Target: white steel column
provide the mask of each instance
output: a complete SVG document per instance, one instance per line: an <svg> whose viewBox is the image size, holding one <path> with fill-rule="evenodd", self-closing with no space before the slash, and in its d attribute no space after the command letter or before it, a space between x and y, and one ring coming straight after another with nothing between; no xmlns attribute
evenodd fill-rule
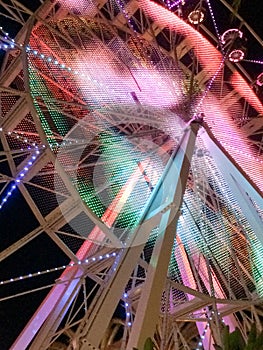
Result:
<svg viewBox="0 0 263 350"><path fill-rule="evenodd" d="M164 214L161 220L159 228L160 233L156 241L151 260L147 272L146 280L142 289L142 293L140 299L127 348L127 350L135 349L143 350L145 340L149 337L153 337L158 322L160 311L160 303L164 287L176 232L177 222L180 215L180 210L187 181L192 156L194 149L196 137L199 126L198 122L192 122L189 127L187 134L173 160L173 164L168 175L168 181L173 185L168 187L171 192L172 202L168 209Z"/></svg>

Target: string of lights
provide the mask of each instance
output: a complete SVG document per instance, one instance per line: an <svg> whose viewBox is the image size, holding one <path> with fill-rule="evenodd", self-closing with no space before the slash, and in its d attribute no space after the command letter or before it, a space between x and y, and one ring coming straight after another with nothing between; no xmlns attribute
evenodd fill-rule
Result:
<svg viewBox="0 0 263 350"><path fill-rule="evenodd" d="M210 79L207 84L205 89L199 102L195 110L194 116L192 117L197 118L199 115L199 113L205 99L209 91L210 91L213 84L217 77L220 73L225 63L226 58L224 55L223 57L218 68L215 73Z"/></svg>
<svg viewBox="0 0 263 350"><path fill-rule="evenodd" d="M125 6L121 0L116 0L117 3L119 7L127 21L133 31L136 35L138 34L132 22L128 12L126 11Z"/></svg>
<svg viewBox="0 0 263 350"><path fill-rule="evenodd" d="M38 144L34 141L29 139L28 138L24 133L25 132L20 132L16 130L12 131L8 131L0 127L0 133L5 133L5 134L14 138L28 145L26 149L22 148L20 148L21 151L28 150L30 150L35 147L36 147L40 148L38 149L45 148L45 145L43 144Z"/></svg>
<svg viewBox="0 0 263 350"><path fill-rule="evenodd" d="M263 65L263 61L259 60L253 60L247 59L243 59L244 62L247 62L257 64Z"/></svg>
<svg viewBox="0 0 263 350"><path fill-rule="evenodd" d="M210 326L210 322L213 320L213 316L215 317L217 314L217 317L220 317L220 313L221 312L214 313L216 312L212 310L208 320L202 334L201 335L199 341L198 339L197 345L195 350L202 350L204 345L203 346L203 342L205 338ZM221 323L225 324L225 322L223 318L222 319L220 318L220 322L223 322Z"/></svg>
<svg viewBox="0 0 263 350"><path fill-rule="evenodd" d="M172 9L177 6L182 5L186 4L185 3L185 0L178 0L176 1L172 3L171 2L170 9Z"/></svg>
<svg viewBox="0 0 263 350"><path fill-rule="evenodd" d="M201 350L203 347L203 341L210 325L209 324L209 320L206 324L206 325L202 334L201 335L199 340L198 341L197 345L196 350Z"/></svg>
<svg viewBox="0 0 263 350"><path fill-rule="evenodd" d="M0 41L3 41L0 44L0 49L6 50L9 49L14 49L16 47L22 47L22 44L17 44L14 39L9 38L9 33L4 31L2 26L1 28L0 26Z"/></svg>
<svg viewBox="0 0 263 350"><path fill-rule="evenodd" d="M33 277L37 277L46 274L58 271L63 270L69 267L81 266L85 266L89 264L95 263L95 262L104 260L109 259L113 257L116 257L117 253L113 251L113 253L102 255L100 255L96 257L86 258L88 259L78 261L77 263L71 262L67 265L63 265L61 266L48 269L36 272L30 273L26 275L11 278L6 280L0 281L0 285L10 284L10 283L28 279ZM126 303L125 306L126 308Z"/></svg>
<svg viewBox="0 0 263 350"><path fill-rule="evenodd" d="M129 327L133 326L132 325L131 319L132 317L130 304L128 298L128 294L125 292L123 295L125 310L125 312L126 316L125 315L126 325Z"/></svg>

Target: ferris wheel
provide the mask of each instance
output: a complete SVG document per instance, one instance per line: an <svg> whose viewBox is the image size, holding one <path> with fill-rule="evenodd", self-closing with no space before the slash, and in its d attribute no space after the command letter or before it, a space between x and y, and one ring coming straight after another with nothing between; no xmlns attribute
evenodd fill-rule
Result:
<svg viewBox="0 0 263 350"><path fill-rule="evenodd" d="M0 340L1 348L17 350L26 349L142 349L146 340L151 337L155 349L215 349L215 345L222 346L222 330L228 325L230 332L239 329L245 341L253 324L261 332L263 311L262 219L263 215L262 94L263 76L260 58L253 57L249 49L253 45L262 53L262 41L243 19L237 15L226 1L79 0L39 1L31 5L18 1L0 1L0 14L4 21L0 30L2 56L1 89L1 113L0 214L2 246L0 256L0 312L8 323ZM219 14L224 15L229 21L219 21Z"/></svg>

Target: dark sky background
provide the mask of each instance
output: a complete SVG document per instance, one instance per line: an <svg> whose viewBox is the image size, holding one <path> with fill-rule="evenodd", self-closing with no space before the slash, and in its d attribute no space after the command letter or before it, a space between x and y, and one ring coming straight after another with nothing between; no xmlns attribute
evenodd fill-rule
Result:
<svg viewBox="0 0 263 350"><path fill-rule="evenodd" d="M0 264L0 280L9 279L18 276L38 271L42 266L42 270L62 265L68 263L68 259L60 251L49 237L45 234L41 234L40 236L23 248ZM20 297L0 302L0 350L8 350L13 340L16 338L25 322L37 307L46 294L45 290L31 295L30 304L27 297ZM6 248L30 231L38 226L38 222L34 217L19 191L16 189L16 193L0 213L0 226L1 250ZM242 0L239 12L244 19L252 26L259 36L263 37L263 0ZM4 286L0 286L0 298L15 294L28 289L29 281L8 284ZM227 28L229 24L229 17L224 13L218 12L217 10L219 0L211 0L211 4L215 10L216 19L220 28ZM248 42L248 48L247 58L263 60L263 49L254 43ZM36 288L57 278L60 273L33 278L30 282L30 288ZM9 31L10 35L14 35L19 27L5 19L0 19L4 28ZM263 66L248 64L247 69L256 77L259 72L263 71ZM36 1L32 1L25 0L21 2L32 8L36 7ZM0 163L0 172L9 172L5 165Z"/></svg>

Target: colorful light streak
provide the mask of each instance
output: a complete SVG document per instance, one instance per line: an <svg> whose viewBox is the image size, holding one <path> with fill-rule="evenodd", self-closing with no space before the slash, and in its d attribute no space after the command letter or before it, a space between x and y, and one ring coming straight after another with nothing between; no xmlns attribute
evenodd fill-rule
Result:
<svg viewBox="0 0 263 350"><path fill-rule="evenodd" d="M74 65L79 72L81 72L80 76L75 78L76 84L79 85L85 100L89 103L96 100L98 104L93 107L100 109L102 104L106 104L106 108L112 104L117 103L124 106L127 104L133 105L134 102L129 93L134 91L140 103L145 106L169 108L177 104L181 100L182 90L177 78L178 71L172 68L168 73L164 70L153 67L137 67L129 69L124 65L121 65L112 54L110 55L102 48L98 48L94 51L98 54L99 59L94 57L94 53L90 52L85 53L86 60L79 59L74 62ZM131 53L126 49L130 59L132 59ZM103 73L107 69L107 76Z"/></svg>

